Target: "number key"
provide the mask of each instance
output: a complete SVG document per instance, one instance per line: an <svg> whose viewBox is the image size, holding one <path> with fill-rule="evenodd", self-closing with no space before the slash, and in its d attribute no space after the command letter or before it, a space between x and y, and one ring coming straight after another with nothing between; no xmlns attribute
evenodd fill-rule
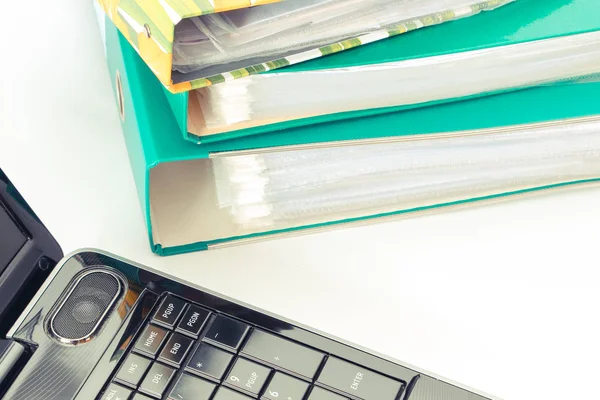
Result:
<svg viewBox="0 0 600 400"><path fill-rule="evenodd" d="M253 362L239 358L235 363L226 380L226 384L249 394L256 396L259 394L267 380L271 371L267 368Z"/></svg>
<svg viewBox="0 0 600 400"><path fill-rule="evenodd" d="M300 380L283 374L278 371L274 376L262 397L263 400L302 400L308 389L309 384Z"/></svg>

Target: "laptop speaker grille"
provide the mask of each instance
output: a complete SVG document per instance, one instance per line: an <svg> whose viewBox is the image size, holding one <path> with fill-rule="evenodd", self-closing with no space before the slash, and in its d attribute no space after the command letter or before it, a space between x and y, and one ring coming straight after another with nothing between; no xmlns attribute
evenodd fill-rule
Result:
<svg viewBox="0 0 600 400"><path fill-rule="evenodd" d="M75 342L84 341L92 336L99 327L102 321L120 294L122 286L118 277L107 271L101 270L88 273L77 279L61 305L60 305L50 323L52 333L64 342Z"/></svg>

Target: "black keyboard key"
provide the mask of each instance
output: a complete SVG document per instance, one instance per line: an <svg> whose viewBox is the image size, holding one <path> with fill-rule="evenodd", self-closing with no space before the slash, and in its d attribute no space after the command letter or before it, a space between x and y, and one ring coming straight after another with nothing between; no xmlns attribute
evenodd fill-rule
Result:
<svg viewBox="0 0 600 400"><path fill-rule="evenodd" d="M182 314L187 304L186 302L176 297L169 295L163 301L160 306L155 313L153 317L154 322L169 328L173 328Z"/></svg>
<svg viewBox="0 0 600 400"><path fill-rule="evenodd" d="M129 400L132 394L132 390L116 384L111 383L103 394L103 395L98 398L100 400Z"/></svg>
<svg viewBox="0 0 600 400"><path fill-rule="evenodd" d="M224 387L220 387L217 392L215 396L212 400L250 400L251 398L245 395L243 395L230 389Z"/></svg>
<svg viewBox="0 0 600 400"><path fill-rule="evenodd" d="M136 351L152 357L155 357L159 350L162 344L165 340L169 332L163 328L158 327L153 325L148 325L144 330L138 339L134 347L135 352Z"/></svg>
<svg viewBox="0 0 600 400"><path fill-rule="evenodd" d="M196 350L188 362L186 369L190 372L215 379L219 381L222 379L233 358L233 355L205 343L201 343Z"/></svg>
<svg viewBox="0 0 600 400"><path fill-rule="evenodd" d="M170 400L209 400L216 388L216 384L207 381L190 375L184 374L179 379L171 391L168 398Z"/></svg>
<svg viewBox="0 0 600 400"><path fill-rule="evenodd" d="M308 398L308 400L348 400L347 398L326 390L318 387L314 387Z"/></svg>
<svg viewBox="0 0 600 400"><path fill-rule="evenodd" d="M241 343L249 329L249 326L239 321L219 315L215 319L204 338L203 341L207 342L234 352L238 349Z"/></svg>
<svg viewBox="0 0 600 400"><path fill-rule="evenodd" d="M115 378L118 382L136 389L139 384L153 361L136 354L129 354L120 368Z"/></svg>
<svg viewBox="0 0 600 400"><path fill-rule="evenodd" d="M177 327L177 331L181 332L187 335L193 336L194 338L198 338L201 331L209 317L211 313L207 310L206 310L193 305L188 308L183 317L179 323Z"/></svg>
<svg viewBox="0 0 600 400"><path fill-rule="evenodd" d="M330 357L327 361L317 381L319 384L336 391L365 400L395 400L403 385L401 382L393 380L377 373L367 370L360 366L343 361L334 357Z"/></svg>
<svg viewBox="0 0 600 400"><path fill-rule="evenodd" d="M271 370L255 363L238 357L225 382L228 385L252 395L256 396L260 393L268 378Z"/></svg>
<svg viewBox="0 0 600 400"><path fill-rule="evenodd" d="M176 370L170 367L158 363L154 363L151 367L139 388L140 391L153 397L162 398L169 384L173 378L176 372Z"/></svg>
<svg viewBox="0 0 600 400"><path fill-rule="evenodd" d="M310 384L295 378L293 378L280 372L277 372L272 379L262 397L263 400L303 400Z"/></svg>
<svg viewBox="0 0 600 400"><path fill-rule="evenodd" d="M131 400L154 400L149 397L140 393L136 393Z"/></svg>
<svg viewBox="0 0 600 400"><path fill-rule="evenodd" d="M173 333L164 347L159 356L159 360L177 367L179 367L193 344L193 340L182 335L178 333Z"/></svg>
<svg viewBox="0 0 600 400"><path fill-rule="evenodd" d="M241 353L253 359L269 364L292 374L312 380L317 372L324 358L324 354L268 333L258 330L254 330L251 334L249 339L244 346Z"/></svg>

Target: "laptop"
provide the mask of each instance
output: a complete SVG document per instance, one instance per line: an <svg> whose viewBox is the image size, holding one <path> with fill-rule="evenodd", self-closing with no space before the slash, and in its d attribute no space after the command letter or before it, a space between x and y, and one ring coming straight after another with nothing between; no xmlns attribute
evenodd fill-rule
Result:
<svg viewBox="0 0 600 400"><path fill-rule="evenodd" d="M251 400L488 400L492 397L409 366L401 362L219 294L193 284L99 250L86 249L64 256L58 244L0 169L0 399L8 400Z"/></svg>

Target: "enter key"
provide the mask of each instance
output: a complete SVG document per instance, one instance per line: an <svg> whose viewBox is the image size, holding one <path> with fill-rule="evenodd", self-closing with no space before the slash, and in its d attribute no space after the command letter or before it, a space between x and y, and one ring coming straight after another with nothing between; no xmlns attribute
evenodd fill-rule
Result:
<svg viewBox="0 0 600 400"><path fill-rule="evenodd" d="M318 384L344 395L364 400L396 400L403 386L403 383L384 376L366 369L362 367L339 359L331 356L327 361L317 381Z"/></svg>

